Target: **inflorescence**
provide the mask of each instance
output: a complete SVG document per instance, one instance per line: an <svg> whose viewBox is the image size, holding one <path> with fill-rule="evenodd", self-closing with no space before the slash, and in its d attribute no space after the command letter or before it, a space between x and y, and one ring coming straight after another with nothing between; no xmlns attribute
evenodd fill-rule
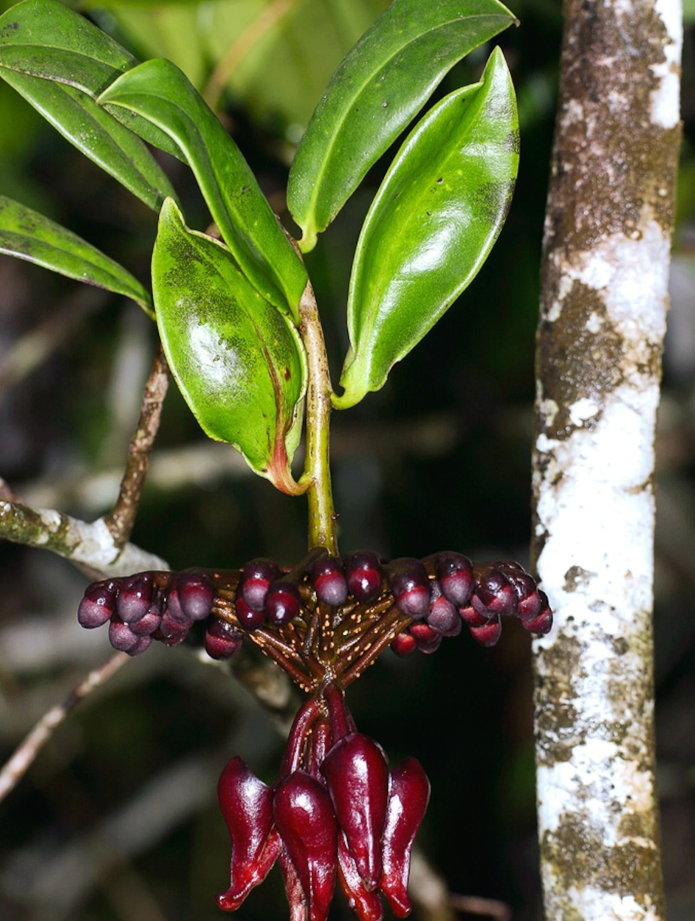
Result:
<svg viewBox="0 0 695 921"><path fill-rule="evenodd" d="M436 652L444 636L456 636L465 624L477 642L490 647L500 638L502 616L517 617L528 632L543 635L553 626L547 597L518 563L505 561L473 564L463 554L442 551L423 560L401 558L385 564L370 550L333 557L319 548L293 569L283 569L270 559L255 559L240 570L189 569L178 573L151 571L89 585L77 612L80 624L91 629L108 623L111 645L134 656L142 652L156 639L170 646L183 642L196 622L204 622L206 651L214 659L227 659L238 652L246 635L283 668L310 697L295 718L278 778L271 788L256 777L239 757L232 758L222 773L218 788L219 804L232 841L230 888L217 899L222 910L236 910L279 860L290 907L290 921L325 921L337 881L360 921L381 921L383 895L397 918L405 918L411 908L407 892L411 848L429 799L429 783L421 765L411 757L391 771L379 743L359 733L344 700L344 690L389 646L399 655Z"/></svg>

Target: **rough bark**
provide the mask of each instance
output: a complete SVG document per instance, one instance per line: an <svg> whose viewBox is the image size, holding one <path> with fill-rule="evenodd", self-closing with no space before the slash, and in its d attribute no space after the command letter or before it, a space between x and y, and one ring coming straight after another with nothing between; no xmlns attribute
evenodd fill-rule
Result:
<svg viewBox="0 0 695 921"><path fill-rule="evenodd" d="M654 433L667 305L667 281L679 143L679 70L682 35L680 0L565 0L560 97L546 219L537 359L538 387L534 460L535 564L556 615L553 633L535 643L539 831L546 921L590 919L659 919L664 917L654 770L652 650L653 490Z"/></svg>

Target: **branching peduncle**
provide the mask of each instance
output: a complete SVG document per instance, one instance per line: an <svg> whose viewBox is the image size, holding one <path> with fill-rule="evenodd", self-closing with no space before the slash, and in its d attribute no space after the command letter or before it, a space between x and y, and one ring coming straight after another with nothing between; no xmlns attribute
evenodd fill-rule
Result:
<svg viewBox="0 0 695 921"><path fill-rule="evenodd" d="M307 355L308 384L306 414L306 450L305 471L299 483L307 483L308 521L308 548L325 547L333 557L338 553L336 534L336 515L334 509L330 470L330 420L332 389L323 333L318 313L316 301L311 283L308 281L299 305L300 323L299 329Z"/></svg>

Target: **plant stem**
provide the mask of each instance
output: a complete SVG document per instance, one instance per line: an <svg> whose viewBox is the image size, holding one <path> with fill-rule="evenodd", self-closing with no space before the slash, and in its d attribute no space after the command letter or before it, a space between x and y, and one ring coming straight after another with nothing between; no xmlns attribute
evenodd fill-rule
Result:
<svg viewBox="0 0 695 921"><path fill-rule="evenodd" d="M104 516L104 521L117 547L124 546L131 534L134 524L149 465L151 453L160 422L163 404L169 384L169 371L161 344L153 361L152 368L144 389L141 412L136 430L130 443L126 467L122 480L117 501L111 512Z"/></svg>
<svg viewBox="0 0 695 921"><path fill-rule="evenodd" d="M306 444L305 471L299 483L308 483L307 494L309 519L308 524L308 546L310 550L322 546L333 556L337 555L336 518L333 501L330 471L330 419L332 390L324 339L312 283L308 282L299 304L300 332L306 350L308 374Z"/></svg>

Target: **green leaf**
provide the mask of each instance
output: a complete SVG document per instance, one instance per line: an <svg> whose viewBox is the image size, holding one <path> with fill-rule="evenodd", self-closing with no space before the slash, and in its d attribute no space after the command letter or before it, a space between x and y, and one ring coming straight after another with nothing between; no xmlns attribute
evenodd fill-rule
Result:
<svg viewBox="0 0 695 921"><path fill-rule="evenodd" d="M68 84L91 95L101 92L122 73L137 65L138 61L116 42L81 16L55 0L24 0L0 16L0 66L16 71Z"/></svg>
<svg viewBox="0 0 695 921"><path fill-rule="evenodd" d="M123 75L100 97L99 102L122 106L145 117L171 137L177 144L192 168L215 223L242 270L262 296L282 310L290 309L296 321L298 317L297 308L307 280L306 270L289 242L239 149L185 75L170 61L156 59L145 63Z"/></svg>
<svg viewBox="0 0 695 921"><path fill-rule="evenodd" d="M177 197L166 175L139 138L95 103L90 97L70 86L6 70L2 75L8 83L28 101L69 141L90 159L115 178L153 210L158 211L166 197Z"/></svg>
<svg viewBox="0 0 695 921"><path fill-rule="evenodd" d="M289 210L304 233L299 247L305 252L314 248L317 233L326 229L370 168L407 126L452 66L469 52L506 28L516 20L507 8L495 0L394 0L354 47L335 73L316 109L298 149L290 172L287 197Z"/></svg>
<svg viewBox="0 0 695 921"><path fill-rule="evenodd" d="M455 91L430 110L411 133L393 162L368 213L357 246L349 290L348 323L351 346L341 377L344 395L335 401L342 409L360 401L366 393L383 387L391 367L417 344L475 276L496 240L508 210L518 165L518 121L513 86L501 51L494 49L480 83Z"/></svg>
<svg viewBox="0 0 695 921"><path fill-rule="evenodd" d="M71 278L97 286L132 299L137 303L153 318L152 301L146 289L124 268L75 234L29 208L0 194L0 252L34 263Z"/></svg>
<svg viewBox="0 0 695 921"><path fill-rule="evenodd" d="M289 467L299 439L306 374L304 352L297 331L289 320L259 294L240 272L226 247L204 234L187 229L175 204L168 199L162 210L153 257L152 276L157 319L167 360L186 400L204 431L210 438L235 444L255 471L271 480L280 490L291 492L294 487Z"/></svg>
<svg viewBox="0 0 695 921"><path fill-rule="evenodd" d="M70 86L94 99L121 74L140 63L129 52L86 19L55 0L24 0L0 16L0 75L17 87L9 78L10 72ZM180 156L178 150L164 134L146 122L117 110L112 115L145 140L175 156ZM34 81L24 80L21 84L27 89ZM34 105L29 90L22 94Z"/></svg>

